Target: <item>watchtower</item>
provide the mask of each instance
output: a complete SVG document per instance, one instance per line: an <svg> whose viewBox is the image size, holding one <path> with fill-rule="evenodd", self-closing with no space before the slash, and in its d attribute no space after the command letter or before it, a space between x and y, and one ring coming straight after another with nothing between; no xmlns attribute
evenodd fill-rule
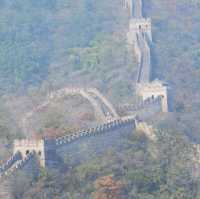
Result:
<svg viewBox="0 0 200 199"><path fill-rule="evenodd" d="M128 35L129 37L133 37L133 35L141 33L146 34L147 34L149 40L152 41L152 34L151 23L151 19L149 18L139 18L141 19L136 18L132 18L129 22L129 31ZM132 38L128 38L129 41Z"/></svg>
<svg viewBox="0 0 200 199"><path fill-rule="evenodd" d="M20 152L22 156L23 160L30 152L35 151L38 157L39 162L41 167L45 167L45 141L43 140L14 140L14 147L13 152L14 154L18 152Z"/></svg>
<svg viewBox="0 0 200 199"><path fill-rule="evenodd" d="M139 84L137 86L137 91L138 95L142 97L143 101L147 100L145 99L161 97L162 103L162 111L164 112L168 112L168 100L167 96L168 90L167 86L164 85L161 81L157 80L154 81L149 83Z"/></svg>

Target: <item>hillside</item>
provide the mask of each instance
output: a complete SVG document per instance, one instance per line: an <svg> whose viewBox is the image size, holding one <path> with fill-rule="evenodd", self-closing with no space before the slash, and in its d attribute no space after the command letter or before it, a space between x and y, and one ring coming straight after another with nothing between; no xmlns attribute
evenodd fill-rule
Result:
<svg viewBox="0 0 200 199"><path fill-rule="evenodd" d="M155 131L156 140L151 140L144 134L140 132L131 131L129 135L121 136L121 141L112 145L108 150L101 155L74 165L69 159L65 159L66 164L58 170L42 170L41 175L36 179L32 181L26 175L21 173L15 178L13 186L15 191L14 198L29 199L51 199L55 198L62 199L66 198L81 199L91 198L92 199L131 199L135 198L140 199L167 199L171 198L176 199L199 199L199 169L194 151L192 145L181 134L174 132Z"/></svg>
<svg viewBox="0 0 200 199"><path fill-rule="evenodd" d="M0 31L0 44L1 48L0 59L0 68L1 94L5 96L14 91L18 96L24 94L23 98L17 99L24 104L29 98L24 101L25 95L31 96L31 103L41 96L52 90L66 86L91 86L91 81L93 86L99 88L110 98L112 102L117 104L135 101L134 92L134 80L136 68L135 60L132 51L128 51L126 44L126 36L128 21L126 11L121 8L121 4L117 1L114 4L112 0L95 3L89 0L81 0L74 2L66 0L44 1L14 1L4 2L1 7L1 12L0 21L2 21ZM199 6L195 1L189 2L184 1L173 3L173 1L144 1L144 9L145 15L152 17L153 27L153 44L152 48L153 56L153 76L162 79L167 82L171 88L171 101L173 101L173 113L163 125L170 126L187 134L193 139L199 139L199 124L198 120L199 116L199 94L198 90L199 80L199 70L198 51L199 39L198 20L199 14L198 10ZM15 109L23 105L17 104ZM16 101L16 95L12 100ZM6 98L7 102L11 98Z"/></svg>
<svg viewBox="0 0 200 199"><path fill-rule="evenodd" d="M151 16L154 26L153 33L154 37L153 50L153 61L154 77L157 77L169 83L171 90L171 98L173 102L173 115L169 118L169 122L168 126L179 129L179 130L184 132L195 141L199 140L199 119L200 115L199 108L199 102L200 93L198 88L199 86L200 69L199 52L200 43L199 22L199 3L196 1L177 1L169 0L161 1L158 0L154 1L145 1L146 8L145 9L147 16Z"/></svg>
<svg viewBox="0 0 200 199"><path fill-rule="evenodd" d="M0 0L0 144L0 158L2 162L10 156L13 140L19 138L40 139L44 137L52 138L72 133L84 129L91 128L102 122L95 114L95 109L88 100L75 94L63 96L59 99L51 100L51 93L66 87L96 87L111 101L114 106L137 102L138 98L135 93L135 81L137 70L137 59L127 44L128 16L127 10L122 8L121 1L105 0L98 1L86 0ZM199 87L200 83L200 48L199 11L200 5L198 1L154 0L143 0L144 6L144 15L152 19L153 41L151 45L153 78L159 78L169 85L170 112L166 114L161 113L149 118L147 122L153 124L155 128L155 141L141 132L131 129L128 136L123 131L119 132L124 136L119 138L112 135L101 140L103 144L99 147L88 140L74 148L73 144L63 156L62 164L57 169L40 169L40 175L31 179L26 172L19 172L16 178L11 181L13 199L116 199L200 199L199 164L199 156L193 143L200 143L200 99ZM27 123L29 128L24 130L23 121L27 114L32 115ZM89 145L99 148L87 154ZM40 105L47 102L45 107L37 110ZM75 153L80 160L70 158ZM105 144L111 145L108 149ZM99 138L94 136L94 140Z"/></svg>
<svg viewBox="0 0 200 199"><path fill-rule="evenodd" d="M80 0L74 2L66 0L62 1L47 1L13 1L5 2L1 8L1 12L6 14L1 15L1 32L1 83L2 91L17 89L21 91L25 90L31 86L38 86L44 84L45 86L60 87L67 83L74 84L84 84L88 85L92 81L99 86L105 87L114 79L116 83L120 84L120 80L125 76L119 75L121 71L129 77L129 73L133 62L127 60L127 51L125 43L126 36L125 34L126 14L122 12L121 5L117 2L113 4L113 1L108 1L96 2ZM126 86L128 82L123 82L122 86ZM114 86L114 81L109 87ZM108 73L105 77L104 73Z"/></svg>

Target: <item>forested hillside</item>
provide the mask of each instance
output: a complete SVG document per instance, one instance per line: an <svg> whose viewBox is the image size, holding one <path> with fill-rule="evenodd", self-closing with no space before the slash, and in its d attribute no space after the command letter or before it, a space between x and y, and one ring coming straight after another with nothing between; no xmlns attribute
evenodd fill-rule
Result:
<svg viewBox="0 0 200 199"><path fill-rule="evenodd" d="M21 134L19 123L24 114L32 109L44 99L48 92L66 86L91 86L99 88L108 94L115 102L126 101L129 97L133 95L132 81L136 67L135 59L132 53L128 51L126 44L126 29L128 22L128 15L122 8L120 2L104 1L99 2L80 0L76 1L66 0L49 1L45 0L41 1L2 1L0 22L0 74L2 102L2 109L7 109L9 116L2 120L2 132L10 139L13 134ZM50 127L61 126L65 129L68 128L66 118L70 116L66 113L64 118L58 110L52 111L49 106L48 118L43 116L42 124L37 123L37 132L44 129L39 129L40 126ZM74 113L73 119L76 123L79 116L78 106L75 115ZM60 102L60 109L64 103ZM79 101L77 104L84 103Z"/></svg>
<svg viewBox="0 0 200 199"><path fill-rule="evenodd" d="M56 102L37 114L32 118L33 134L23 132L20 123L24 115L45 100L50 92L68 86L81 86L96 87L109 98L114 105L126 103L134 103L137 99L135 92L135 79L137 67L136 59L126 42L126 36L128 28L128 12L121 7L121 0L0 0L0 142L0 160L5 160L11 152L12 139L28 137L40 138L45 135L55 136L73 132L78 129L87 127L97 122L93 111L87 101L76 97L67 97ZM200 80L200 11L200 2L193 0L143 0L145 16L152 18L153 35L152 52L152 58L153 78L158 78L168 83L170 88L170 102L171 112L167 114L160 114L156 117L149 120L160 130L156 131L157 141L153 141L139 132L135 132L122 140L123 146L117 147L101 156L86 162L80 162L72 167L68 167L67 160L65 165L55 171L42 169L39 177L33 180L28 178L24 173L20 173L13 183L15 188L15 199L90 199L106 199L110 198L119 199L200 199L200 193L199 172L196 166L197 160L191 144L187 139L200 143L200 130L199 126L200 110L200 94L199 90Z"/></svg>
<svg viewBox="0 0 200 199"><path fill-rule="evenodd" d="M119 74L120 68L124 67L122 71L130 70L130 66L133 61L129 62L125 43L126 35L125 31L126 15L122 10L120 2L113 3L111 0L98 2L81 0L76 1L64 0L41 1L38 0L34 1L3 1L1 8L0 27L1 49L0 57L1 73L1 90L6 92L15 89L22 91L30 86L41 86L43 82L48 82L54 86L62 87L64 83L74 83L78 81L81 84L86 81L86 85L95 80L97 85L106 86L110 79ZM110 71L107 75L104 74Z"/></svg>
<svg viewBox="0 0 200 199"><path fill-rule="evenodd" d="M145 9L147 16L151 16L154 24L153 33L154 37L153 50L153 61L154 77L158 77L169 83L169 86L172 94L171 99L173 102L173 112L168 122L170 127L176 128L184 132L195 141L199 140L199 136L200 100L200 94L199 90L200 80L200 61L199 56L200 42L199 19L200 15L199 11L200 5L198 1L188 1L184 0L182 1L164 0L166 1L157 0L155 1L145 1L146 8Z"/></svg>
<svg viewBox="0 0 200 199"><path fill-rule="evenodd" d="M31 180L30 176L20 173L13 183L14 197L22 199L64 199L68 198L77 199L161 199L199 199L199 188L200 184L199 179L199 168L197 166L192 145L180 134L171 131L155 131L156 140L150 140L144 133L134 131L130 134L122 137L120 147L116 144L102 155L87 161L81 161L77 164L71 164L70 159L66 159L66 165L57 170L42 170L40 175L36 180Z"/></svg>
<svg viewBox="0 0 200 199"><path fill-rule="evenodd" d="M135 59L131 51L128 51L126 44L126 36L128 21L128 17L126 11L122 9L120 1L103 1L79 0L75 1L67 0L19 1L13 0L9 1L1 0L0 33L0 70L1 94L6 94L10 92L16 91L21 94L41 88L45 91L60 88L66 85L79 85L91 86L91 81L94 86L99 88L109 96L113 102L118 102L134 101L134 79L136 67ZM155 1L144 1L144 14L152 18L153 26L153 39L152 54L153 77L157 77L169 83L172 95L174 113L169 118L168 124L164 124L176 128L195 138L198 138L199 130L199 94L198 90L199 80L199 16L199 3L196 1L179 1L167 0L163 1L157 0Z"/></svg>

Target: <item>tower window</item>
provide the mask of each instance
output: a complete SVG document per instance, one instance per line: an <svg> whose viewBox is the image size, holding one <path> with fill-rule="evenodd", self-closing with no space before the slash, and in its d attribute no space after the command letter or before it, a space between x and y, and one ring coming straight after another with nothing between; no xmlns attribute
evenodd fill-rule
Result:
<svg viewBox="0 0 200 199"><path fill-rule="evenodd" d="M26 154L27 156L30 152L28 149L26 152Z"/></svg>

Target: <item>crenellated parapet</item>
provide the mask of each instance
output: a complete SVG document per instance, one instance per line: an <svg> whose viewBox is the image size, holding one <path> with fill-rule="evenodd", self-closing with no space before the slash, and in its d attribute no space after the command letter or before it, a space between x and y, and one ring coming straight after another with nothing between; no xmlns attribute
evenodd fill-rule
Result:
<svg viewBox="0 0 200 199"><path fill-rule="evenodd" d="M63 136L55 139L49 140L45 139L41 140L16 140L15 139L13 147L14 145L13 153L16 154L20 154L22 158L21 160L17 162L17 165L22 164L20 163L26 162L27 158L33 155L34 154L37 158L41 167L45 167L49 158L53 154L56 152L57 147L73 142L80 139L101 134L115 130L116 130L121 127L124 127L129 125L133 125L133 129L135 126L135 116L130 115L132 116L123 117L119 119L113 120L109 122L104 123L96 127L87 129L88 130L82 130L69 135ZM12 167L15 168L17 167Z"/></svg>
<svg viewBox="0 0 200 199"><path fill-rule="evenodd" d="M138 102L140 103L132 104L127 104L121 105L117 107L118 112L136 112L149 107L152 105L158 104L156 105L161 105L162 98L159 96L160 97L152 98L148 98L143 101Z"/></svg>
<svg viewBox="0 0 200 199"><path fill-rule="evenodd" d="M152 42L152 30L151 19L149 18L144 18L142 14L142 0L134 0L136 1L131 0L135 3L133 3L134 11L133 17L129 20L129 29L127 35L128 44L133 47L135 55L136 55L138 62L138 69L137 73L136 86L137 94L142 97L143 102L144 102L148 99L154 99L158 97L162 98L161 99L162 112L168 112L168 89L166 85L165 85L161 82L156 80L154 81L151 80L152 75L151 74L151 56L150 47L149 43Z"/></svg>
<svg viewBox="0 0 200 199"><path fill-rule="evenodd" d="M4 172L0 174L0 181L2 181L13 175L19 170L23 168L35 155L35 152L33 151L28 154L21 160L16 161L14 165L10 168Z"/></svg>
<svg viewBox="0 0 200 199"><path fill-rule="evenodd" d="M5 172L17 161L22 159L21 155L18 151L17 153L14 153L4 164L0 166L0 174Z"/></svg>
<svg viewBox="0 0 200 199"><path fill-rule="evenodd" d="M133 124L135 127L135 116L128 116L130 117L120 119L118 120L110 121L112 122L105 123L94 128L90 128L87 130L80 131L73 134L64 136L56 139L55 142L56 142L56 146L59 146L70 143L82 138L86 137L95 136L95 135L105 133L118 128L122 126L127 126L125 125Z"/></svg>

